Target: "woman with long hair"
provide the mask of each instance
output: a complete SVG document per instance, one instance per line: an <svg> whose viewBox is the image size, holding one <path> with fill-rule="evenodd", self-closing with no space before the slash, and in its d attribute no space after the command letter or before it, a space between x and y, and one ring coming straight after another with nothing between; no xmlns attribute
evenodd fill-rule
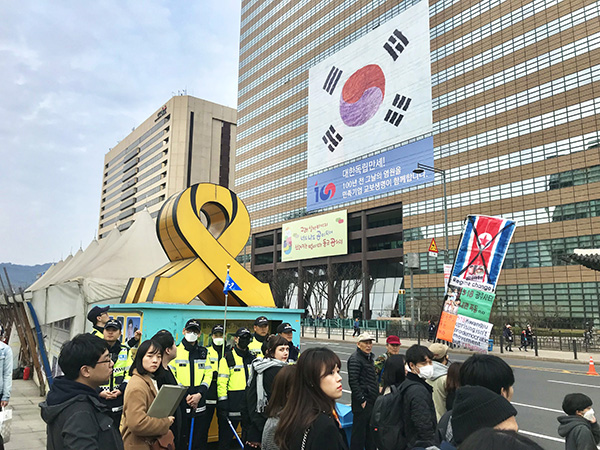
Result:
<svg viewBox="0 0 600 450"><path fill-rule="evenodd" d="M385 395L391 393L391 387L395 385L398 389L400 385L405 379L406 377L405 359L403 355L392 355L386 360L385 369L383 373L382 380L383 381L382 394Z"/></svg>
<svg viewBox="0 0 600 450"><path fill-rule="evenodd" d="M244 420L248 425L245 447L247 449L260 448L263 430L267 417L265 409L269 401L272 390L273 381L280 370L287 365L287 361L289 356L289 342L283 337L279 335L271 335L266 341L263 347L265 357L253 361L252 365L253 371L246 390L246 407L242 409Z"/></svg>
<svg viewBox="0 0 600 450"><path fill-rule="evenodd" d="M449 366L447 374L446 383L445 387L447 395L446 400L446 410L448 411L452 410L456 392L460 386L460 377L459 375L462 364L461 362L454 362Z"/></svg>
<svg viewBox="0 0 600 450"><path fill-rule="evenodd" d="M348 446L345 434L341 427L335 407L335 401L342 396L342 378L340 374L341 361L337 355L328 348L316 347L308 350L301 354L296 365L296 371L288 400L280 415L280 421L275 436L275 441L281 450L347 450Z"/></svg>
<svg viewBox="0 0 600 450"><path fill-rule="evenodd" d="M166 434L171 433L169 429L174 421L174 417L170 416L166 418L156 418L148 416L147 412L157 394L158 388L154 375L161 365L163 350L158 342L151 340L146 340L140 344L130 370L131 377L124 395L124 404L121 428L125 450L145 450L150 449L155 441Z"/></svg>
<svg viewBox="0 0 600 450"><path fill-rule="evenodd" d="M262 439L261 444L262 450L280 450L276 444L274 436L279 422L279 417L280 413L286 404L291 390L296 369L296 365L291 365L281 368L273 381L271 397L265 411L268 418L263 429Z"/></svg>

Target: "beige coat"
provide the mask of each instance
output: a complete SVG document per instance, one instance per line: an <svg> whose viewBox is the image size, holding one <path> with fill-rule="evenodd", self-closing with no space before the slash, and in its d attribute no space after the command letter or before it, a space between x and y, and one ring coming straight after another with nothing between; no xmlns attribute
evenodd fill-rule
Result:
<svg viewBox="0 0 600 450"><path fill-rule="evenodd" d="M146 414L149 408L157 394L154 384L150 375L140 375L135 369L133 375L127 385L125 390L123 412L121 423L121 432L125 450L146 450L150 448L149 443L156 437L161 436L167 433L170 426L170 422L168 418L156 418L150 417Z"/></svg>

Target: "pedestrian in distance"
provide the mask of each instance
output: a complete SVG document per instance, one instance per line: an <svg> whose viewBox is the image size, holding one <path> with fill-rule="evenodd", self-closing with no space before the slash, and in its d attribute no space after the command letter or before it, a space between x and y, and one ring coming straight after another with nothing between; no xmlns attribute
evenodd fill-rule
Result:
<svg viewBox="0 0 600 450"><path fill-rule="evenodd" d="M106 449L123 449L123 442L118 428L114 426L112 418L106 414L107 408L98 395L97 389L108 381L113 368L113 362L110 357L106 342L93 334L80 334L63 344L59 356L58 363L64 375L55 379L51 387L46 400L40 404L42 418L47 425L47 450Z"/></svg>
<svg viewBox="0 0 600 450"><path fill-rule="evenodd" d="M465 386L458 389L454 405L452 419L452 425L455 441L462 450L461 443L473 433L481 428L490 427L500 430L507 430L518 431L518 425L516 419L517 411L507 399L482 386Z"/></svg>
<svg viewBox="0 0 600 450"><path fill-rule="evenodd" d="M109 320L105 325L103 331L103 337L108 346L111 359L114 364L108 383L99 388L99 395L102 400L107 406L109 415L113 418L114 426L119 428L123 409L123 395L129 379L129 371L130 367L129 350L127 346L121 344L120 340L122 328L122 324L117 320Z"/></svg>
<svg viewBox="0 0 600 450"><path fill-rule="evenodd" d="M280 450L275 441L275 434L280 418L280 414L287 402L290 393L292 389L292 384L294 376L296 370L295 365L289 365L281 368L275 377L273 382L271 395L265 411L268 417L263 430L261 445L262 450Z"/></svg>
<svg viewBox="0 0 600 450"><path fill-rule="evenodd" d="M287 339L279 335L271 335L267 340L265 352L265 358L261 358L255 359L252 363L252 369L249 382L245 394L245 406L242 410L242 420L247 430L245 446L246 449L256 449L261 447L262 434L267 418L265 410L269 402L272 391L272 387L273 381L280 370L288 364L289 352L289 344Z"/></svg>
<svg viewBox="0 0 600 450"><path fill-rule="evenodd" d="M532 440L513 430L499 430L492 428L482 428L469 436L461 445L460 450L479 450L483 449L490 450L543 450L543 448Z"/></svg>
<svg viewBox="0 0 600 450"><path fill-rule="evenodd" d="M130 370L131 377L125 392L123 414L121 425L124 446L126 450L134 450L151 449L156 441L169 442L174 446L174 437L170 429L175 420L174 416L162 418L149 417L147 413L157 394L156 382L154 376L161 366L163 350L158 341L146 340L140 344Z"/></svg>
<svg viewBox="0 0 600 450"><path fill-rule="evenodd" d="M436 328L436 324L434 320L429 320L428 327L428 341L433 341L435 340Z"/></svg>
<svg viewBox="0 0 600 450"><path fill-rule="evenodd" d="M446 380L446 411L451 411L453 407L455 396L457 390L460 386L460 369L462 366L462 362L455 362L451 363L448 369Z"/></svg>
<svg viewBox="0 0 600 450"><path fill-rule="evenodd" d="M386 369L383 375L383 379L382 396L391 393L393 385L394 387L399 388L406 378L406 364L404 356L399 354L395 355L391 355L386 362Z"/></svg>
<svg viewBox="0 0 600 450"><path fill-rule="evenodd" d="M383 374L385 370L386 361L390 356L394 355L398 355L400 350L401 342L398 336L394 335L389 335L386 340L386 352L378 357L377 358L374 363L377 380L381 391L383 387Z"/></svg>
<svg viewBox="0 0 600 450"><path fill-rule="evenodd" d="M347 363L348 371L348 380L351 392L351 406L353 414L352 434L350 446L351 450L375 450L375 443L370 424L373 407L378 396L379 390L375 372L374 359L374 355L372 351L374 338L368 332L364 332L358 338L356 351L350 356Z"/></svg>
<svg viewBox="0 0 600 450"><path fill-rule="evenodd" d="M403 399L404 435L408 444L407 449L420 446L425 447L437 445L438 441L436 433L437 420L432 395L433 389L426 381L432 378L434 372L433 363L433 353L426 347L415 344L408 349L405 356L409 369L406 379L402 385L403 393Z"/></svg>
<svg viewBox="0 0 600 450"><path fill-rule="evenodd" d="M297 363L291 391L286 404L280 414L280 421L275 434L275 442L281 450L348 450L345 432L341 427L334 403L342 396L342 378L340 374L341 361L337 355L328 348L320 347L315 347L307 350L301 354Z"/></svg>
<svg viewBox="0 0 600 450"><path fill-rule="evenodd" d="M163 353L161 365L153 376L157 383L158 391L164 385L180 385L170 365L177 355L177 347L173 335L167 330L159 330L151 339L159 344L163 349ZM184 415L187 404L184 398L181 403L174 413L174 422L170 428L173 433L175 441L175 448L182 448L186 447L187 441L187 434L182 429Z"/></svg>
<svg viewBox="0 0 600 450"><path fill-rule="evenodd" d="M513 353L512 346L514 338L511 325L510 324L506 324L506 326L503 332L503 336L505 341L505 350Z"/></svg>
<svg viewBox="0 0 600 450"><path fill-rule="evenodd" d="M594 411L592 407L592 401L588 396L581 393L574 393L565 395L562 405L562 409L568 415L557 417L559 423L558 432L560 436L565 438L565 450L596 450L599 443L600 445L600 426L597 422Z"/></svg>
<svg viewBox="0 0 600 450"><path fill-rule="evenodd" d="M526 329L523 329L520 334L521 344L519 347L520 352L523 348L525 352L527 352L528 340L527 333Z"/></svg>
<svg viewBox="0 0 600 450"><path fill-rule="evenodd" d="M447 411L446 406L447 391L446 390L446 381L449 364L448 352L449 348L448 346L440 343L434 343L429 346L429 350L433 353L433 374L431 378L427 380L427 383L431 385L433 389L432 396L436 412L436 419L439 421L443 414Z"/></svg>
<svg viewBox="0 0 600 450"><path fill-rule="evenodd" d="M360 323L358 318L355 318L353 325L353 330L354 330L352 338L357 336L360 335Z"/></svg>

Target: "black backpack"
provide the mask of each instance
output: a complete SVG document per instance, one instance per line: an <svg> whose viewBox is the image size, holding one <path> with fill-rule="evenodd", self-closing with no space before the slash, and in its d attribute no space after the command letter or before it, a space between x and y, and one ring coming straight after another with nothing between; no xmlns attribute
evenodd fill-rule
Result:
<svg viewBox="0 0 600 450"><path fill-rule="evenodd" d="M375 443L378 450L402 450L406 449L408 443L404 432L403 407L404 390L395 386L391 386L391 393L379 396L376 401L372 412L370 425L372 430Z"/></svg>

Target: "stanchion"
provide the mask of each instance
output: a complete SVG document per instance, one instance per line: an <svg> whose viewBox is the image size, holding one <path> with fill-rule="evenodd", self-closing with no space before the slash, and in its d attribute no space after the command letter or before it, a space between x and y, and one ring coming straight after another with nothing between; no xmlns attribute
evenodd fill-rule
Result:
<svg viewBox="0 0 600 450"><path fill-rule="evenodd" d="M533 340L534 340L533 344L534 344L535 355L536 357L539 356L538 353L538 341L537 337L534 337Z"/></svg>
<svg viewBox="0 0 600 450"><path fill-rule="evenodd" d="M378 343L378 328L376 328L375 337L375 342Z"/></svg>
<svg viewBox="0 0 600 450"><path fill-rule="evenodd" d="M314 338L317 338L317 324L315 321L314 330Z"/></svg>
<svg viewBox="0 0 600 450"><path fill-rule="evenodd" d="M563 350L562 345L562 335L560 329L559 332L559 348L561 352Z"/></svg>
<svg viewBox="0 0 600 450"><path fill-rule="evenodd" d="M342 326L342 340L345 340L345 328L346 327Z"/></svg>
<svg viewBox="0 0 600 450"><path fill-rule="evenodd" d="M573 344L573 349L574 355L574 359L577 360L577 350L576 345L577 347L576 341L574 338L572 342Z"/></svg>
<svg viewBox="0 0 600 450"><path fill-rule="evenodd" d="M331 328L329 322L327 328L328 339L331 339Z"/></svg>
<svg viewBox="0 0 600 450"><path fill-rule="evenodd" d="M417 344L420 345L421 343L421 332L420 327L417 327L417 342L418 340Z"/></svg>
<svg viewBox="0 0 600 450"><path fill-rule="evenodd" d="M303 324L301 329L302 333L302 337L305 337L305 325Z"/></svg>
<svg viewBox="0 0 600 450"><path fill-rule="evenodd" d="M503 336L501 333L500 338L500 353L504 353L504 343Z"/></svg>

